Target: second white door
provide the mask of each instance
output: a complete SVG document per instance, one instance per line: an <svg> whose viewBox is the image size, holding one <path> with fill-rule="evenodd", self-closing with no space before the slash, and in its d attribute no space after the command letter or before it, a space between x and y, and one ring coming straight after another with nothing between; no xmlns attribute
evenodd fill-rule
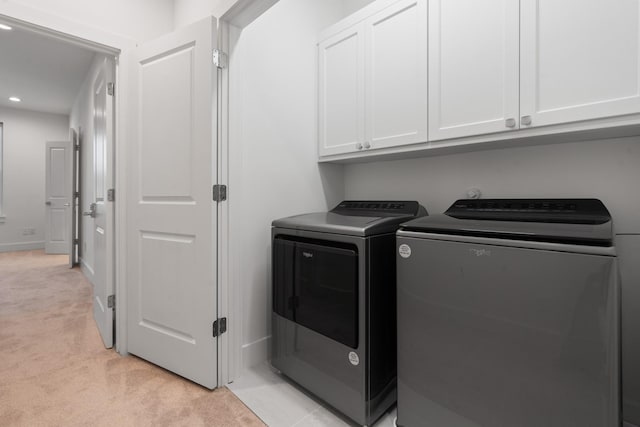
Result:
<svg viewBox="0 0 640 427"><path fill-rule="evenodd" d="M72 217L71 219L72 210L71 206L72 198L72 142L68 141L46 142L46 154L45 203L46 207L45 224L45 252L49 254L64 254L69 253Z"/></svg>
<svg viewBox="0 0 640 427"><path fill-rule="evenodd" d="M127 250L129 254L127 266L127 321L128 351L211 389L217 387L217 339L213 335L213 324L217 317L216 261L215 228L217 211L212 200L212 186L215 182L216 148L215 122L217 115L215 110L217 71L212 62L216 22L209 18L140 46L135 50L131 72L130 106L133 132L128 152Z"/></svg>
<svg viewBox="0 0 640 427"><path fill-rule="evenodd" d="M93 156L93 193L95 197L93 208L85 218L90 223L93 236L94 250L93 299L93 312L95 320L106 348L111 348L113 344L114 295L114 236L115 232L114 215L114 202L108 198L108 192L113 186L113 97L108 91L108 85L113 82L113 64L111 58L105 58L93 85Z"/></svg>

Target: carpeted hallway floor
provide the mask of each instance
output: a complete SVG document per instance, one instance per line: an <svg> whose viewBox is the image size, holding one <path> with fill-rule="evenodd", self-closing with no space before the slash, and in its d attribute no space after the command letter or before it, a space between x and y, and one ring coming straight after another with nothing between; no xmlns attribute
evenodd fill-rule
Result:
<svg viewBox="0 0 640 427"><path fill-rule="evenodd" d="M91 285L77 268L70 270L66 264L67 256L46 255L41 251L0 253L0 426L264 426L262 422L225 387L212 392L133 356L120 357L114 350L105 350L92 317L92 300Z"/></svg>

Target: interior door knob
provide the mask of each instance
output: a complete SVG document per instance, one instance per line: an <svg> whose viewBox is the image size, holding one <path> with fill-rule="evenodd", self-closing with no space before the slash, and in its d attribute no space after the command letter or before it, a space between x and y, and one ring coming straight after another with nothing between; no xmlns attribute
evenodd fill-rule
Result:
<svg viewBox="0 0 640 427"><path fill-rule="evenodd" d="M87 212L83 212L83 216L89 216L93 218L97 217L96 216L96 210L97 206L96 203L91 203L89 207L89 211Z"/></svg>
<svg viewBox="0 0 640 427"><path fill-rule="evenodd" d="M50 201L46 201L45 204L45 205L50 206L52 203Z"/></svg>

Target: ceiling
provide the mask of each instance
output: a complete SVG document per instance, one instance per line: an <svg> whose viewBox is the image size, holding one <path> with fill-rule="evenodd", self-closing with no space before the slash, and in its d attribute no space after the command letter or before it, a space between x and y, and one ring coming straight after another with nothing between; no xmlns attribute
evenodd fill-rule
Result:
<svg viewBox="0 0 640 427"><path fill-rule="evenodd" d="M15 28L10 31L0 30L0 107L6 107L58 114L69 114L75 99L90 68L95 53L90 50L22 28ZM22 101L18 103L9 101L10 96L20 97Z"/></svg>

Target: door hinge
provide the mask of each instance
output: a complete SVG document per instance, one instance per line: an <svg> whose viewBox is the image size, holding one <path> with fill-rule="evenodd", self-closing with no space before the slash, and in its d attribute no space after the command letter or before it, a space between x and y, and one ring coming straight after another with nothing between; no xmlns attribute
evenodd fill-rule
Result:
<svg viewBox="0 0 640 427"><path fill-rule="evenodd" d="M115 295L109 295L107 299L107 304L108 308L114 308L115 306Z"/></svg>
<svg viewBox="0 0 640 427"><path fill-rule="evenodd" d="M80 150L80 145L78 144L74 146L75 151L79 152Z"/></svg>
<svg viewBox="0 0 640 427"><path fill-rule="evenodd" d="M75 238L74 240L73 238L73 243L77 245L79 244L79 239Z"/></svg>
<svg viewBox="0 0 640 427"><path fill-rule="evenodd" d="M213 327L212 325L213 333L213 337L218 337L227 331L227 319L225 318L221 318L213 322Z"/></svg>
<svg viewBox="0 0 640 427"><path fill-rule="evenodd" d="M225 201L227 198L227 189L226 185L220 185L218 184L213 186L213 201L220 202Z"/></svg>
<svg viewBox="0 0 640 427"><path fill-rule="evenodd" d="M80 196L80 192L74 192L73 195L74 198L79 198Z"/></svg>
<svg viewBox="0 0 640 427"><path fill-rule="evenodd" d="M113 82L109 82L107 85L107 91L108 95L113 96L114 96L115 92L115 85Z"/></svg>
<svg viewBox="0 0 640 427"><path fill-rule="evenodd" d="M107 194L107 200L113 202L115 199L115 189L108 189Z"/></svg>
<svg viewBox="0 0 640 427"><path fill-rule="evenodd" d="M213 57L213 64L219 69L223 69L227 67L228 61L228 57L226 53L218 49L214 49L212 59Z"/></svg>

